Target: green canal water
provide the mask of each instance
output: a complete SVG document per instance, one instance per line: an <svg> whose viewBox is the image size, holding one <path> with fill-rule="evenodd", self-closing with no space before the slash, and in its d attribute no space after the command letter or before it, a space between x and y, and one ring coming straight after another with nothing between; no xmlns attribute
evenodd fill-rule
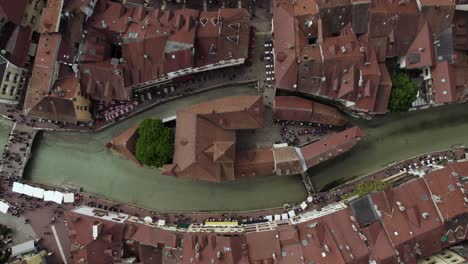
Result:
<svg viewBox="0 0 468 264"><path fill-rule="evenodd" d="M34 182L58 186L66 183L82 187L86 192L121 202L126 202L160 211L194 211L249 210L282 206L285 202L301 202L306 195L300 176L257 178L219 184L177 179L160 175L158 170L138 167L118 154L105 148L105 143L126 129L149 117L162 118L174 115L176 109L199 102L230 95L255 94L255 90L245 87L229 87L190 97L159 106L110 128L94 134L45 132L38 137L33 150L33 157L26 168L25 177ZM367 135L352 151L313 169L311 173L314 183L320 188L329 183L338 179L364 175L392 162L404 159L420 153L434 151L448 148L455 144L468 144L468 105L455 105L403 114L392 114L369 121L352 119L352 123L362 127ZM0 142L5 142L12 123L1 121L0 126Z"/></svg>

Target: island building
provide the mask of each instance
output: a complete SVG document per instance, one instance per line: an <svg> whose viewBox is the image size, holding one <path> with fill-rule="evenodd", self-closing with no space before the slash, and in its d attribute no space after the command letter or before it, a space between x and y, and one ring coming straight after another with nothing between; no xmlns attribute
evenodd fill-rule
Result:
<svg viewBox="0 0 468 264"><path fill-rule="evenodd" d="M328 205L320 210L305 210L297 213L293 210L283 215L267 216L261 221L245 223L231 222L206 222L199 224L173 225L160 220L142 216L138 217L85 206L79 207L65 213L71 244L70 248L74 263L88 263L92 264L109 263L182 263L186 264L225 263L250 263L254 264L267 263L289 264L294 263L381 263L385 264L404 263L415 263L436 257L447 261L459 259L449 251L438 252L443 249L463 242L467 240L468 217L466 191L467 187L468 162L466 161L449 164L445 167L388 188L380 192L372 192L364 196Z"/></svg>
<svg viewBox="0 0 468 264"><path fill-rule="evenodd" d="M200 72L243 64L250 58L252 42L251 16L245 9L227 8L208 12L191 9L165 10L124 4L108 0L65 1L61 0L48 0L41 17L38 29L40 38L31 78L24 103L24 111L29 115L45 119L70 123L85 122L82 118L69 119L54 112L55 102L60 96L63 100L73 101L75 97L83 102L73 106L77 109L90 112L87 101L132 100L132 91L181 79ZM58 89L56 82L73 74L79 81L76 95L59 92L62 88ZM71 102L67 111L72 112Z"/></svg>
<svg viewBox="0 0 468 264"><path fill-rule="evenodd" d="M466 101L468 84L467 76L468 24L467 4L462 1L443 0L439 1L423 0L347 0L340 1L314 0L303 0L291 1L273 0L274 60L275 86L284 91L311 95L338 102L356 113L377 114L386 113L392 84L385 62L391 59L397 59L400 68L418 73L424 88L412 106L416 107L431 104L435 105L455 102Z"/></svg>
<svg viewBox="0 0 468 264"><path fill-rule="evenodd" d="M206 102L194 105L178 111L175 136L173 164L167 164L163 166L163 174L177 177L216 182L229 181L244 177L299 174L313 166L350 149L365 135L359 128L355 127L333 135L325 137L321 140L301 147L286 146L240 150L236 147L236 131L249 129L249 130L262 128L265 123L263 97L257 96L236 96ZM303 113L309 112L310 121L327 119L332 120L324 123L343 124L342 115L326 106L316 103L307 104L305 100L291 98L279 97L279 107L276 112L281 114L298 112ZM287 106L285 99L299 100L305 104L303 109L292 110Z"/></svg>

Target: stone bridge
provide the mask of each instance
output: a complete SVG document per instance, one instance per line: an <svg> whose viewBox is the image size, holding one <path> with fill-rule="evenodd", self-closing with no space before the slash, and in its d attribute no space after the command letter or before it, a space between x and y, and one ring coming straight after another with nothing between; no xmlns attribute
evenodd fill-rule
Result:
<svg viewBox="0 0 468 264"><path fill-rule="evenodd" d="M15 123L9 135L8 141L5 147L2 158L0 161L0 175L6 176L17 177L22 177L24 169L31 155L31 150L34 139L38 131L32 127L28 126L24 124Z"/></svg>

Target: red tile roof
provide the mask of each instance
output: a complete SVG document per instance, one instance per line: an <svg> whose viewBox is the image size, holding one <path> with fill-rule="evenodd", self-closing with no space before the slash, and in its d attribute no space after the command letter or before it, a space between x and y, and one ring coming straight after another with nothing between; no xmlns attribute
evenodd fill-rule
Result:
<svg viewBox="0 0 468 264"><path fill-rule="evenodd" d="M140 166L142 166L142 164L137 160L135 156L136 146L136 140L138 137L138 127L133 127L128 129L118 136L112 139L110 143L111 144L111 148L115 150L123 155L128 159Z"/></svg>
<svg viewBox="0 0 468 264"><path fill-rule="evenodd" d="M24 106L25 111L27 112L39 102L44 96L48 95L49 91L52 87L54 80L54 76L58 51L61 41L61 35L57 33L41 35L38 45L32 74L27 91Z"/></svg>
<svg viewBox="0 0 468 264"><path fill-rule="evenodd" d="M249 263L246 240L244 236L223 236L214 234L192 233L184 233L183 254L183 263L204 264L209 264L213 263L226 264Z"/></svg>
<svg viewBox="0 0 468 264"><path fill-rule="evenodd" d="M420 69L424 67L429 67L434 65L435 61L435 52L433 42L434 42L432 32L427 22L425 22L420 30L418 34L409 48L406 54L406 69Z"/></svg>
<svg viewBox="0 0 468 264"><path fill-rule="evenodd" d="M370 259L382 264L392 264L397 263L397 258L396 253L388 236L381 222L380 221L376 221L365 227L361 230L366 237L370 254Z"/></svg>
<svg viewBox="0 0 468 264"><path fill-rule="evenodd" d="M457 217L465 213L466 211L466 202L464 202L465 195L462 192L457 184L460 183L458 176L464 176L468 175L468 162L464 162L460 163L456 163L439 170L436 170L424 176L425 179L428 186L431 191L433 198L444 220L447 221Z"/></svg>
<svg viewBox="0 0 468 264"><path fill-rule="evenodd" d="M28 4L28 0L15 0L13 4L11 1L13 0L0 0L0 9L7 19L17 25L20 25L27 5Z"/></svg>
<svg viewBox="0 0 468 264"><path fill-rule="evenodd" d="M363 131L359 127L354 127L333 135L327 136L316 142L302 147L301 146L300 150L308 168L312 167L320 163L345 152L352 148L364 135Z"/></svg>
<svg viewBox="0 0 468 264"><path fill-rule="evenodd" d="M340 112L339 110L333 107L322 104L295 96L275 96L275 119L317 123L338 126L343 126L347 122L344 116Z"/></svg>
<svg viewBox="0 0 468 264"><path fill-rule="evenodd" d="M113 100L129 100L131 95L131 88L125 86L122 65L120 64L113 65L109 59L108 61L92 63L83 63L79 64L80 72L81 73L80 80L82 86L85 93L95 100L104 100L108 101Z"/></svg>
<svg viewBox="0 0 468 264"><path fill-rule="evenodd" d="M359 224L355 221L353 221L351 210L347 208L325 216L324 219L328 225L332 233L332 235L344 260L348 263L369 263L369 251L364 241L360 235L361 230L359 228Z"/></svg>
<svg viewBox="0 0 468 264"><path fill-rule="evenodd" d="M71 244L71 253L75 261L79 262L82 259L90 264L103 264L119 262L121 258L122 244L123 225L124 224L92 217L70 211L66 211L65 216ZM98 223L101 224L101 232L96 240L93 239L93 225Z"/></svg>
<svg viewBox="0 0 468 264"><path fill-rule="evenodd" d="M275 0L273 4L273 27L275 35L274 39L275 59L275 72L276 86L282 89L290 89L295 90L298 84L297 75L298 69L296 55L296 36L294 30L295 26L294 9L292 1L285 1Z"/></svg>
<svg viewBox="0 0 468 264"><path fill-rule="evenodd" d="M73 100L76 93L79 88L79 81L73 74L69 74L56 80L50 94L44 97L30 110L29 114L35 117L50 120L74 123L78 122L75 107Z"/></svg>
<svg viewBox="0 0 468 264"><path fill-rule="evenodd" d="M59 32L59 30L62 8L63 8L64 0L48 0L47 5L43 8L38 31L40 33L54 33Z"/></svg>
<svg viewBox="0 0 468 264"><path fill-rule="evenodd" d="M264 123L264 105L261 97L257 96L239 96L220 99L194 105L178 111L174 151L174 165L165 167L167 175L169 169L176 177L196 179L218 182L225 180L233 180L235 176L234 171L236 135L235 130L242 129L253 129L263 127Z"/></svg>
<svg viewBox="0 0 468 264"><path fill-rule="evenodd" d="M431 69L431 74L433 81L433 88L435 95L433 100L437 103L450 103L456 101L456 88L454 74L454 70L452 65L450 65L448 61L437 61L436 65Z"/></svg>
<svg viewBox="0 0 468 264"><path fill-rule="evenodd" d="M30 27L16 26L13 32L8 40L8 42L5 48L9 53L8 60L17 66L24 67L26 63L28 58L28 54L32 36L32 30Z"/></svg>
<svg viewBox="0 0 468 264"><path fill-rule="evenodd" d="M166 247L171 248L178 248L177 239L177 234L171 231L165 230L152 226L145 224L131 222L127 221L125 224L124 235L123 234L125 240L132 240L144 245L149 245L158 248L162 248Z"/></svg>
<svg viewBox="0 0 468 264"><path fill-rule="evenodd" d="M276 231L265 231L261 232L253 232L245 234L247 244L249 257L251 262L256 263L273 263L273 259L279 259L281 255L281 248L279 238Z"/></svg>
<svg viewBox="0 0 468 264"><path fill-rule="evenodd" d="M234 165L234 172L236 177L240 178L245 177L268 176L274 175L275 167L275 163L272 149L255 149L253 150L239 151L236 155L236 159Z"/></svg>
<svg viewBox="0 0 468 264"><path fill-rule="evenodd" d="M375 38L388 37L387 53L387 57L402 56L406 53L409 47L416 36L420 19L419 10L415 0L404 0L400 1L396 0L374 0L372 7L369 11L369 36L371 39Z"/></svg>

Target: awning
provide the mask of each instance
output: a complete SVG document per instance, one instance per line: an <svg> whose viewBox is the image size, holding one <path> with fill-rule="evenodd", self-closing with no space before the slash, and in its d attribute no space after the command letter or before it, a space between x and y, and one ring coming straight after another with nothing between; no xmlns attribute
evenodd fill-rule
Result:
<svg viewBox="0 0 468 264"><path fill-rule="evenodd" d="M5 214L6 214L10 206L9 204L3 201L0 201L0 212L4 213Z"/></svg>
<svg viewBox="0 0 468 264"><path fill-rule="evenodd" d="M60 204L62 203L64 195L63 194L63 193L56 191L55 190L54 195L53 202Z"/></svg>
<svg viewBox="0 0 468 264"><path fill-rule="evenodd" d="M28 253L35 250L35 244L34 240L30 240L30 241L25 242L11 247L11 256L13 257L27 253Z"/></svg>
<svg viewBox="0 0 468 264"><path fill-rule="evenodd" d="M24 184L18 182L14 182L13 185L12 190L13 192L23 194Z"/></svg>
<svg viewBox="0 0 468 264"><path fill-rule="evenodd" d="M33 197L41 199L45 198L44 197L44 189L40 188L36 188L38 187L34 188L33 195Z"/></svg>
<svg viewBox="0 0 468 264"><path fill-rule="evenodd" d="M54 199L54 191L45 191L44 194L44 201L53 201Z"/></svg>
<svg viewBox="0 0 468 264"><path fill-rule="evenodd" d="M74 193L66 193L64 194L63 195L63 202L66 203L73 203L74 201L74 197L75 199Z"/></svg>
<svg viewBox="0 0 468 264"><path fill-rule="evenodd" d="M304 210L307 208L307 203L306 202L302 202L300 205L301 209Z"/></svg>
<svg viewBox="0 0 468 264"><path fill-rule="evenodd" d="M294 210L290 210L288 213L289 217L291 218L296 216L296 215Z"/></svg>
<svg viewBox="0 0 468 264"><path fill-rule="evenodd" d="M36 188L29 185L25 184L24 186L23 193L24 194L28 196L33 196L34 190Z"/></svg>

